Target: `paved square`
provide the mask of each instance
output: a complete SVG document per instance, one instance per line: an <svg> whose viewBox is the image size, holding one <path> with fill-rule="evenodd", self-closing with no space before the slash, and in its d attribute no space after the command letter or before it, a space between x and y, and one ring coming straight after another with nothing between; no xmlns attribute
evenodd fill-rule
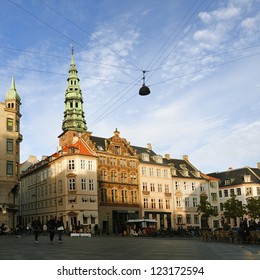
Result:
<svg viewBox="0 0 260 280"><path fill-rule="evenodd" d="M35 244L33 236L24 235L20 239L13 236L0 236L0 259L3 260L157 260L250 260L260 260L260 245L247 245L216 242L207 242L203 241L199 238L182 238L178 237L170 238L125 237L119 236L104 236L82 237L73 237L63 236L63 243L59 243L56 235L53 243L50 242L48 236L39 236L39 244Z"/></svg>

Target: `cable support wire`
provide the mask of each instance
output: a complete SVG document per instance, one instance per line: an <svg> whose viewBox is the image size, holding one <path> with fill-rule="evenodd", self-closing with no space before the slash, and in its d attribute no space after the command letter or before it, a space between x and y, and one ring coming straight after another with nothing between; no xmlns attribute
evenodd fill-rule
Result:
<svg viewBox="0 0 260 280"><path fill-rule="evenodd" d="M73 43L73 44L79 46L83 51L84 49L84 48L81 44L77 42L73 39L62 32L45 21L41 19L29 11L27 10L23 7L12 0L7 0L34 18L47 26L52 29L56 32L58 33L66 39ZM87 51L92 54L96 57L100 59L102 58L90 50ZM128 73L120 71L123 73L131 77L132 78Z"/></svg>
<svg viewBox="0 0 260 280"><path fill-rule="evenodd" d="M180 76L175 77L170 79L155 83L154 83L149 86L153 86L161 84L166 83L173 80L183 78L187 76L199 73L204 71L207 70L213 69L220 66L234 62L249 58L255 56L260 55L260 51L259 53L255 53L244 57L242 57L228 61L226 61L222 63L211 66L206 67L199 70L194 71Z"/></svg>
<svg viewBox="0 0 260 280"><path fill-rule="evenodd" d="M126 59L117 52L111 48L107 45L102 42L102 41L95 38L88 32L78 25L76 24L72 21L60 13L52 7L44 2L43 0L38 0L42 3L48 8L57 14L64 19L77 28L81 31L88 35L91 39L97 42L102 46L106 48L112 52L123 60L129 64L130 64L135 67L134 69L139 71L140 69L141 71L140 67L139 67Z"/></svg>
<svg viewBox="0 0 260 280"><path fill-rule="evenodd" d="M122 99L135 85L136 87L136 83L135 82L140 80L139 76L134 82L127 87L120 91L119 96L119 98L118 95L114 95L114 97L106 102L106 103L101 106L103 107L101 107L89 116L88 119L90 119L92 117L101 110L104 109L105 111L99 116L95 119L92 121L95 122L102 117L105 113L108 110L110 109ZM103 108L115 99L117 96L118 97L114 103L109 106L108 108ZM125 90L125 93L124 94L120 96L120 94L124 92ZM118 109L120 107L119 105Z"/></svg>
<svg viewBox="0 0 260 280"><path fill-rule="evenodd" d="M71 57L63 56L61 56L53 54L41 52L20 49L7 46L4 46L0 45L0 48L17 51L20 52L29 53L33 54L46 56L51 57L52 57L69 60L71 59ZM102 63L94 61L79 59L80 58L75 58L76 61L88 63L102 66L106 66L116 68L121 68L129 70L138 71L140 70L138 69L139 70L133 68L117 65L112 64Z"/></svg>
<svg viewBox="0 0 260 280"><path fill-rule="evenodd" d="M148 69L153 72L149 79L151 78L158 69L160 69L161 66L171 54L176 48L179 44L188 34L192 29L194 26L199 20L199 18L197 18L197 20L191 25L189 27L186 31L181 38L173 47L168 53L166 56L155 69ZM185 24L182 30L179 31L176 37L176 39L178 35L179 36L188 23L195 13L197 13L197 9L196 12L195 10L191 16L190 16L188 20ZM202 14L203 14L207 11L214 1L214 0L208 4L204 10ZM200 9L200 6L199 7ZM173 43L173 40L172 41Z"/></svg>

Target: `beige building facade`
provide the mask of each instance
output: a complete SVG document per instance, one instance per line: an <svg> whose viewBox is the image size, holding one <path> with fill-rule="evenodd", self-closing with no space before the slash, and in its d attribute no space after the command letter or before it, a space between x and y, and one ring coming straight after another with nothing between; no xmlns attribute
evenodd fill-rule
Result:
<svg viewBox="0 0 260 280"><path fill-rule="evenodd" d="M20 152L20 144L22 140L22 136L20 133L20 121L21 115L20 111L21 101L20 97L16 91L14 78L13 77L10 89L6 95L5 102L0 102L0 223L5 223L10 228L14 228L16 225L16 214L18 210L17 205L17 195L19 188L19 174Z"/></svg>

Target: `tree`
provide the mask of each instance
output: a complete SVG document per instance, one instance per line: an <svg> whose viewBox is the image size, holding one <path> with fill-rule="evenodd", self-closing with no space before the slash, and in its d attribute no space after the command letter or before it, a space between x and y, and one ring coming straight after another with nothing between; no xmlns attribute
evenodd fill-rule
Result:
<svg viewBox="0 0 260 280"><path fill-rule="evenodd" d="M213 206L211 206L210 201L209 203L207 195L201 195L200 198L200 203L197 207L197 211L202 214L201 219L201 227L203 228L207 227L206 228L210 227L208 225L208 218L212 216L217 216L218 214Z"/></svg>
<svg viewBox="0 0 260 280"><path fill-rule="evenodd" d="M260 196L256 196L258 197L252 197L248 199L247 204L245 208L246 208L246 212L251 218L255 219L259 217L260 217Z"/></svg>
<svg viewBox="0 0 260 280"><path fill-rule="evenodd" d="M246 212L245 206L244 206L240 200L236 199L236 197L234 194L232 197L223 204L224 210L224 216L227 218L233 218L235 221L236 224L236 218L239 217L243 217L243 216Z"/></svg>

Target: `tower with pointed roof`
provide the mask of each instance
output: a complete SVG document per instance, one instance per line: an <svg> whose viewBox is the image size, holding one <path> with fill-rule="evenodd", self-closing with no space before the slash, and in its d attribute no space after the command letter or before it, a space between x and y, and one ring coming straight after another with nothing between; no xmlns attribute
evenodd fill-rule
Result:
<svg viewBox="0 0 260 280"><path fill-rule="evenodd" d="M65 97L65 104L64 117L62 125L63 134L68 131L83 132L87 131L86 121L85 119L83 107L83 99L81 90L79 82L80 80L77 74L78 72L74 60L74 50L72 46L72 52L71 63L69 71L69 76L67 80L67 87Z"/></svg>
<svg viewBox="0 0 260 280"><path fill-rule="evenodd" d="M6 94L5 101L0 103L0 218L1 222L6 223L10 227L14 227L16 220L15 214L17 205L16 202L17 192L19 188L19 176L20 154L20 143L22 140L22 136L20 133L20 120L21 116L20 111L21 99L16 90L14 77L12 77L11 87Z"/></svg>

